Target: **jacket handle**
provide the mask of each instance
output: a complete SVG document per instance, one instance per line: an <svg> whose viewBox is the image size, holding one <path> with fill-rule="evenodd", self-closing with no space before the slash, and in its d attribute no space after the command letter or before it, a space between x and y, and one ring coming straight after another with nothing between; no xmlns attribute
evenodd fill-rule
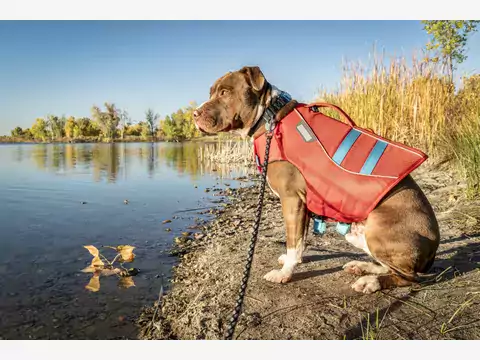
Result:
<svg viewBox="0 0 480 360"><path fill-rule="evenodd" d="M319 102L315 103L312 103L307 105L309 108L314 107L322 107L329 108L335 110L339 113L341 114L344 119L350 126L355 127L356 125L355 123L342 109L335 105L328 103Z"/></svg>

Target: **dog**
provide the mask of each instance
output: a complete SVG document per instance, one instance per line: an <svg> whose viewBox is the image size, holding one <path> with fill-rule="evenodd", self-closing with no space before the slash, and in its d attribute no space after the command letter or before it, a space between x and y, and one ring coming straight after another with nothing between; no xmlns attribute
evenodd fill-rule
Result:
<svg viewBox="0 0 480 360"><path fill-rule="evenodd" d="M419 282L421 278L431 267L434 262L440 239L440 234L436 216L430 203L421 189L411 176L409 174L386 194L364 221L351 224L351 231L345 235L345 239L354 246L363 250L375 260L375 262L352 261L343 266L344 271L359 276L352 286L355 291L368 294L384 289L406 286ZM221 132L233 132L244 138L249 137L254 139L265 133L266 129L258 123L264 112L275 98L280 94L280 90L268 82L258 66L245 66L239 70L228 73L216 80L210 90L209 100L199 106L193 113L195 125L199 131L208 134L215 134ZM288 161L276 161L268 164L267 181L270 188L280 200L286 231L286 253L277 258L282 269L274 269L264 276L265 280L275 283L286 283L292 278L295 268L302 260L309 220L309 214L306 205L306 183L300 171ZM296 101L291 100L275 115L278 122L296 106Z"/></svg>

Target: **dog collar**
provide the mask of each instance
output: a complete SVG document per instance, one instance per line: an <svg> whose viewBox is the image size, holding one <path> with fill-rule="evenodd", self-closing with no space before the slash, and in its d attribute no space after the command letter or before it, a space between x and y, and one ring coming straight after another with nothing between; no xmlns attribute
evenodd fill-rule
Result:
<svg viewBox="0 0 480 360"><path fill-rule="evenodd" d="M255 132L259 129L263 123L268 131L272 125L275 125L275 117L279 110L281 109L288 103L293 99L287 92L280 91L280 93L274 97L271 101L269 106L265 110L262 115L256 123L252 127L247 134L251 138Z"/></svg>

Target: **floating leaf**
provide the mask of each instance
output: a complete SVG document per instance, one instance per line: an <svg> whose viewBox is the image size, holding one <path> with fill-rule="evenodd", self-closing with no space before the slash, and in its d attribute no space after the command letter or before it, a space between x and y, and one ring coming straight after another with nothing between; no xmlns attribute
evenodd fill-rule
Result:
<svg viewBox="0 0 480 360"><path fill-rule="evenodd" d="M85 248L89 251L92 256L97 257L99 256L99 251L96 247L92 245L87 245L89 246L84 246L84 248Z"/></svg>
<svg viewBox="0 0 480 360"><path fill-rule="evenodd" d="M88 284L84 287L88 290L92 292L95 292L99 291L100 288L100 284L99 275L94 275L90 280Z"/></svg>
<svg viewBox="0 0 480 360"><path fill-rule="evenodd" d="M122 261L125 262L131 262L134 260L135 256L135 254L133 254L133 249L134 251L135 247L128 245L119 245L121 246L117 246L117 251L120 253Z"/></svg>
<svg viewBox="0 0 480 360"><path fill-rule="evenodd" d="M119 279L118 285L121 289L122 288L126 289L130 287L135 286L134 279L133 281L133 277L123 277Z"/></svg>
<svg viewBox="0 0 480 360"><path fill-rule="evenodd" d="M90 265L89 266L85 268L82 270L81 271L85 273L95 273L97 270L94 266Z"/></svg>
<svg viewBox="0 0 480 360"><path fill-rule="evenodd" d="M97 256L92 259L91 266L96 267L103 267L104 265L103 261Z"/></svg>

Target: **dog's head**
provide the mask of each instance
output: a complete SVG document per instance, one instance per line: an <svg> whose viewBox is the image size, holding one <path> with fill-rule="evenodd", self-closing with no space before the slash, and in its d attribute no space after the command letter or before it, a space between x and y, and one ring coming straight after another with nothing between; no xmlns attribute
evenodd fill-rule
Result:
<svg viewBox="0 0 480 360"><path fill-rule="evenodd" d="M201 132L212 134L234 130L248 129L262 113L264 108L262 104L267 87L267 82L259 67L244 67L237 71L227 73L216 81L210 89L210 96L209 100L198 107L193 113L195 124Z"/></svg>

